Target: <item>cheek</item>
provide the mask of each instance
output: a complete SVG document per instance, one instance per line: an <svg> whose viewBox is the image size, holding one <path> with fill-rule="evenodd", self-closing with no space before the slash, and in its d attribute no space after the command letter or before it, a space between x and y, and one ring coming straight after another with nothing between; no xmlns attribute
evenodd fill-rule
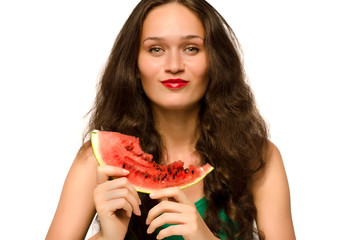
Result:
<svg viewBox="0 0 362 240"><path fill-rule="evenodd" d="M208 82L208 63L206 59L202 59L192 66L192 70L195 76L197 76L200 80L201 81L200 84L204 84L203 83L207 84Z"/></svg>
<svg viewBox="0 0 362 240"><path fill-rule="evenodd" d="M155 67L151 64L153 64L152 61L148 61L147 58L141 57L140 55L138 62L139 76L140 78L141 84L146 95L149 97L150 93L151 94L153 87L152 85L154 81L151 80L154 79L156 74Z"/></svg>
<svg viewBox="0 0 362 240"><path fill-rule="evenodd" d="M159 67L157 61L152 61L146 57L144 57L140 56L138 62L138 67L140 75L142 79L150 79L156 77L158 72L159 72Z"/></svg>

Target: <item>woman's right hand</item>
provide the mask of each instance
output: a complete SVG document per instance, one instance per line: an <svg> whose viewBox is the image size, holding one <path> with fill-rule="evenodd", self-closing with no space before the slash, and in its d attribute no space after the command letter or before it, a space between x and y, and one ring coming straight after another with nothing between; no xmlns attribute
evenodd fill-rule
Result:
<svg viewBox="0 0 362 240"><path fill-rule="evenodd" d="M137 192L133 186L126 177L130 173L126 170L118 167L103 165L98 167L97 178L97 186L94 191L94 202L101 226L101 230L100 234L103 239L111 240L116 239L124 239L127 232L129 221L133 213L139 216L141 214L139 206L141 202ZM110 176L114 178L113 180L109 180Z"/></svg>

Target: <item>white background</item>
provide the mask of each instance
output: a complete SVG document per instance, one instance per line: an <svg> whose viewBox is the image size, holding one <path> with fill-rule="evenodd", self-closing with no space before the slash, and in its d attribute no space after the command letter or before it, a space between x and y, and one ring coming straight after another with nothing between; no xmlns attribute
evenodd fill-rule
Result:
<svg viewBox="0 0 362 240"><path fill-rule="evenodd" d="M345 0L264 1L210 0L211 4L224 16L236 33L242 45L245 56L245 66L261 112L270 125L272 140L282 152L291 190L292 211L297 239L362 239L360 232L361 220L361 142L362 131L361 96L362 16L359 1ZM2 239L44 239L56 208L64 179L80 145L86 120L84 116L91 106L95 93L95 86L116 36L129 13L138 1L39 1L0 1L0 124L1 128L0 225Z"/></svg>

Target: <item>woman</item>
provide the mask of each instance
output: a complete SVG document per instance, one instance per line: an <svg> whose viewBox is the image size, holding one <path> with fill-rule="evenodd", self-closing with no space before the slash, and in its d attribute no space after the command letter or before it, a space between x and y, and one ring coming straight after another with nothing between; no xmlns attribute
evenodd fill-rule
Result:
<svg viewBox="0 0 362 240"><path fill-rule="evenodd" d="M295 239L290 210L288 183L280 154L275 146L269 142L266 125L256 109L252 93L246 81L236 39L225 21L206 1L188 0L177 1L167 0L144 0L137 5L119 34L100 83L87 134L93 129L115 131L139 137L143 150L152 154L159 163L169 163L180 159L186 164L201 165L208 162L215 168L204 180L187 189L169 188L154 192L149 195L137 193L126 177L128 172L120 168L97 165L89 141L81 148L68 174L56 213L46 239L83 239L96 213L101 226L100 230L92 239L174 239L253 239L256 235L261 239ZM117 178L108 182L109 177Z"/></svg>

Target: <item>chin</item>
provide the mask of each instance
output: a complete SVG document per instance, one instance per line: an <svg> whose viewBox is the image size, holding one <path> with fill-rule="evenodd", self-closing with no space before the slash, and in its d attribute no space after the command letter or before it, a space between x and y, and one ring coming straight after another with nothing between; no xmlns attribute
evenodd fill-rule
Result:
<svg viewBox="0 0 362 240"><path fill-rule="evenodd" d="M193 103L181 103L177 104L173 102L172 104L162 105L164 106L158 106L162 108L162 109L174 111L177 111L186 110L184 111L196 109L198 110L200 108L200 104L199 102Z"/></svg>

